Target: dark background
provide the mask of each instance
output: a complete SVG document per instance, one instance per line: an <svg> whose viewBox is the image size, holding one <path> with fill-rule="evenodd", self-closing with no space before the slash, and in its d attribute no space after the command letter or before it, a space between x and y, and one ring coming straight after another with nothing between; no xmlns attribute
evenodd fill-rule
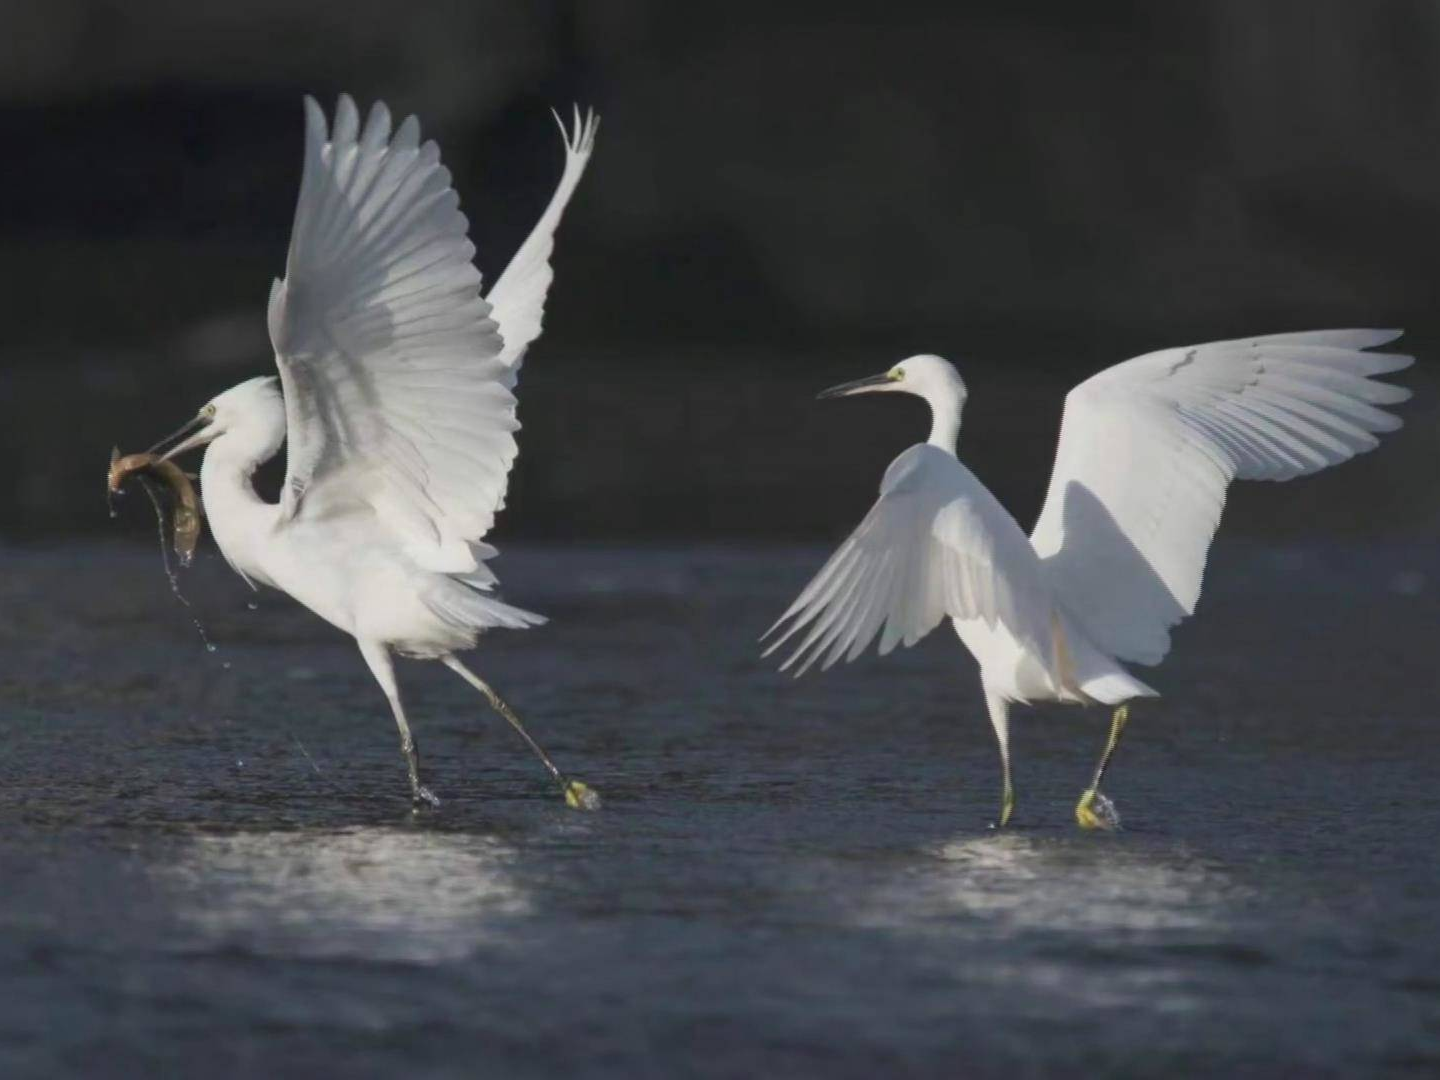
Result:
<svg viewBox="0 0 1440 1080"><path fill-rule="evenodd" d="M678 1077L1440 1076L1439 668L1434 661L1440 536L1440 317L1440 2L987 3L930 10L903 4L516 3L275 0L0 0L0 952L0 1076ZM562 162L548 107L592 102L606 118L595 158L561 231L546 327L522 373L522 454L497 539L506 599L554 618L542 632L488 635L473 659L559 763L605 794L602 814L568 812L510 731L439 665L404 665L406 699L441 813L413 816L385 702L345 635L281 596L250 593L210 545L172 597L159 570L154 518L138 496L111 522L100 485L111 446L144 448L224 387L271 368L263 303L282 262L302 158L301 94L346 91L418 115L445 150L491 281L548 200ZM999 765L978 679L951 634L795 684L754 643L869 503L888 460L927 430L922 404L898 397L815 403L815 391L931 350L957 361L971 389L960 453L1028 526L1040 504L1066 388L1097 369L1150 349L1267 332L1345 325L1402 325L1417 356L1404 429L1359 462L1290 485L1237 484L1202 603L1133 719L1105 785L1126 822L1119 835L1081 834L1071 810L1106 735L1101 710L1015 710L1016 821L993 833Z"/></svg>
<svg viewBox="0 0 1440 1080"><path fill-rule="evenodd" d="M814 404L813 391L931 350L957 361L972 390L960 452L1028 526L1039 506L1065 389L1094 370L1149 349L1233 336L1337 325L1404 325L1422 366L1402 378L1418 391L1404 432L1373 457L1316 480L1236 492L1229 528L1289 535L1319 528L1411 533L1438 525L1434 377L1423 364L1440 336L1434 242L1440 231L1440 11L1436 3L1054 3L753 5L635 0L607 3L195 2L0 3L0 273L5 315L0 361L0 536L30 541L101 528L149 538L135 519L111 526L100 492L109 447L142 448L224 387L270 367L262 310L270 278L280 273L301 160L301 93L385 100L438 138L470 216L486 279L493 280L548 198L561 163L548 107L592 102L605 116L598 151L561 231L545 335L532 350L521 387L522 454L498 538L829 537L845 531L868 503L886 461L925 431L922 405L893 399Z"/></svg>

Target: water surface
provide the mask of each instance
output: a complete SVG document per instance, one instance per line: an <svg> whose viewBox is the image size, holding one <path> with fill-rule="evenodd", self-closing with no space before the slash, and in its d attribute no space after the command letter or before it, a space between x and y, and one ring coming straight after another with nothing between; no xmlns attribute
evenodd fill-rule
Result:
<svg viewBox="0 0 1440 1080"><path fill-rule="evenodd" d="M1103 740L1106 716L1069 709L1023 711L1013 723L1020 801L1014 829L996 833L998 763L970 662L951 636L795 683L758 660L752 642L824 555L808 549L523 549L497 564L509 599L553 616L542 631L494 636L473 657L560 762L604 792L603 813L568 812L513 736L458 679L431 664L401 670L439 813L413 816L386 705L347 640L273 594L250 612L247 591L211 556L185 577L185 589L218 648L209 654L165 584L153 548L110 545L0 550L0 995L0 1074L133 1074L425 1076L1035 1076L1069 1074L1430 1074L1440 1066L1440 789L1434 648L1440 560L1423 547L1217 549L1202 610L1152 681L1167 696L1138 707L1107 786L1127 825L1119 835L1080 834L1069 815Z"/></svg>

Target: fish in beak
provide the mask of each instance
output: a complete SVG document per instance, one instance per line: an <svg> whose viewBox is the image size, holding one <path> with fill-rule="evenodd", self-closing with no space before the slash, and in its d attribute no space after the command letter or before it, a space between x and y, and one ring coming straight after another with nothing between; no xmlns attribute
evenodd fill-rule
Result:
<svg viewBox="0 0 1440 1080"><path fill-rule="evenodd" d="M189 476L177 465L148 452L122 456L117 448L112 451L107 487L108 498L120 494L132 477L137 477L144 486L160 517L162 534L168 517L173 532L173 546L182 566L190 566L199 539L203 509L199 496ZM170 492L171 504L168 513L161 498L161 485ZM111 515L116 516L112 500Z"/></svg>
<svg viewBox="0 0 1440 1080"><path fill-rule="evenodd" d="M817 395L818 399L823 399L855 395L861 393L892 389L899 377L891 371L841 384L824 390Z"/></svg>

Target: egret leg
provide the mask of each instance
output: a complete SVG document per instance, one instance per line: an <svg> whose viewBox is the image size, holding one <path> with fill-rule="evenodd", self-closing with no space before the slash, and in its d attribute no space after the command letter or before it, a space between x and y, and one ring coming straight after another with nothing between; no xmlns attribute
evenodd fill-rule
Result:
<svg viewBox="0 0 1440 1080"><path fill-rule="evenodd" d="M541 761L557 784L567 804L572 808L591 810L600 808L599 794L583 783L566 777L528 732L514 712L491 686L471 671L453 654L442 657L443 663L486 697L491 707L509 723Z"/></svg>
<svg viewBox="0 0 1440 1080"><path fill-rule="evenodd" d="M1118 824L1118 820L1108 802L1098 789L1128 720L1128 704L1121 704L1114 711L1110 730L1106 745L1096 769L1090 786L1081 796L1075 811L1078 824L1084 829L1114 829Z"/></svg>
<svg viewBox="0 0 1440 1080"><path fill-rule="evenodd" d="M416 807L423 805L438 807L441 801L420 781L418 750L405 715L391 657L386 647L378 642L361 642L359 646L363 657L390 703L399 732L402 752L406 760L413 802Z"/></svg>
<svg viewBox="0 0 1440 1080"><path fill-rule="evenodd" d="M1007 825L1013 813L1015 802L1014 788L1012 784L1010 756L1008 742L1008 703L1001 697L986 691L987 709L996 734L1001 759L1003 782L1001 810L997 826L1002 828Z"/></svg>

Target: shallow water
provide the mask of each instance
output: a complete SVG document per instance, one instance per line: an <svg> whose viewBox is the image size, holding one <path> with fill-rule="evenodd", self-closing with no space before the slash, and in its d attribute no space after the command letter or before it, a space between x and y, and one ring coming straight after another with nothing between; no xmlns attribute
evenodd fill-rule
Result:
<svg viewBox="0 0 1440 1080"><path fill-rule="evenodd" d="M815 550L532 549L508 552L497 565L509 598L555 619L542 631L496 636L473 657L561 764L603 791L607 807L594 816L567 811L519 742L460 680L430 664L402 670L438 813L413 817L386 706L348 641L273 594L249 612L247 591L211 556L184 577L184 588L219 649L207 654L148 548L0 549L0 996L0 1075L102 1075L170 1070L214 1076L750 1076L1021 1076L1063 1074L1429 1074L1440 1067L1440 741L1434 649L1440 558L1425 548L1217 548L1202 610L1152 681L1168 696L1137 708L1107 785L1127 824L1119 835L1081 835L1069 815L1103 740L1106 716L1070 709L1024 711L1014 721L1020 803L1014 829L993 832L999 771L970 663L951 637L794 683L758 661L752 642L824 554Z"/></svg>

